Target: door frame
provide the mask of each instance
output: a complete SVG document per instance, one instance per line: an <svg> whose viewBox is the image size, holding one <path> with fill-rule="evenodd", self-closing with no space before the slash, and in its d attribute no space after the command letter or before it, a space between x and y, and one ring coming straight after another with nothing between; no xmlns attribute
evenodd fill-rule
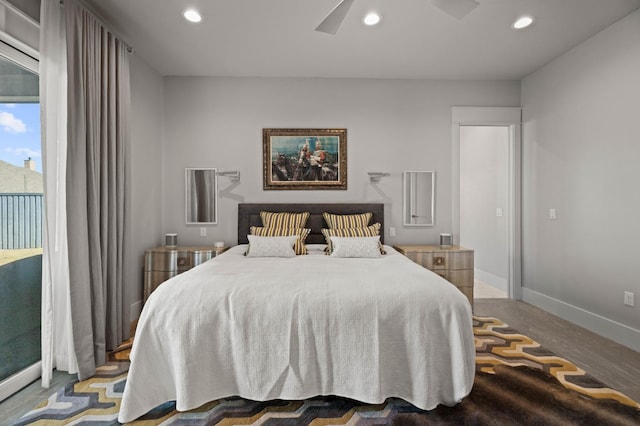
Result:
<svg viewBox="0 0 640 426"><path fill-rule="evenodd" d="M40 360L35 363L13 374L0 382L0 400L1 402L32 382L40 378L42 374L42 361ZM0 42L0 56L15 63L39 76L39 62L31 56L4 42Z"/></svg>
<svg viewBox="0 0 640 426"><path fill-rule="evenodd" d="M504 126L509 128L509 177L507 210L508 228L508 298L518 300L522 300L522 244L521 232L522 212L521 206L522 160L522 107L452 107L452 231L455 244L459 244L460 232L460 126Z"/></svg>

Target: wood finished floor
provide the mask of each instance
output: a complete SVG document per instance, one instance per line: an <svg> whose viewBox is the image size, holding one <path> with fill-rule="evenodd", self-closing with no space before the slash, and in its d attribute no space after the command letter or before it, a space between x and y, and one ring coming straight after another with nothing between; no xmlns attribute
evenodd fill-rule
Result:
<svg viewBox="0 0 640 426"><path fill-rule="evenodd" d="M474 314L480 316L491 316L502 320L520 332L532 338L556 354L571 361L610 387L623 393L636 401L640 401L640 353L616 343L523 302L504 299L475 299L474 304ZM9 425L74 378L75 377L56 371L51 389L41 389L40 381L36 381L10 398L0 403L0 426Z"/></svg>
<svg viewBox="0 0 640 426"><path fill-rule="evenodd" d="M51 387L48 389L42 388L40 380L35 381L11 397L1 402L0 403L0 425L5 426L12 425L22 416L33 409L39 404L65 385L75 380L77 375L71 375L64 372L54 371L51 383Z"/></svg>
<svg viewBox="0 0 640 426"><path fill-rule="evenodd" d="M474 299L474 315L495 317L504 321L519 332L528 336L555 354L572 362L608 386L623 393L636 401L640 402L640 353L603 337L524 302L502 299Z"/></svg>

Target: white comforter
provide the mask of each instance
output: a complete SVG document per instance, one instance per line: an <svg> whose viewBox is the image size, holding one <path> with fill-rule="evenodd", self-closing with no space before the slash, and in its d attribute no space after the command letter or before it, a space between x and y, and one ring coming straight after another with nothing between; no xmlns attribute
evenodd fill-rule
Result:
<svg viewBox="0 0 640 426"><path fill-rule="evenodd" d="M291 258L248 258L242 255L245 246L237 246L225 253L162 284L147 300L138 324L131 356L132 361L119 414L119 422L132 421L163 402L174 400L179 411L196 408L208 401L235 395L254 400L302 399L319 395L337 395L371 403L381 403L388 397L399 397L427 411L440 404L455 405L470 392L473 384L475 356L470 305L464 295L448 282L387 247L388 255L373 259L337 259L312 251L310 255Z"/></svg>

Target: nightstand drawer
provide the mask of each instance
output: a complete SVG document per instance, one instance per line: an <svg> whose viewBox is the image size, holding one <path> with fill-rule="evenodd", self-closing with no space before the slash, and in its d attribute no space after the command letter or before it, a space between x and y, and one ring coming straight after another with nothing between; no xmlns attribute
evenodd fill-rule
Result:
<svg viewBox="0 0 640 426"><path fill-rule="evenodd" d="M395 245L394 248L413 261L441 276L458 288L466 296L473 308L474 263L474 251L459 246L443 247L439 246L417 245Z"/></svg>
<svg viewBox="0 0 640 426"><path fill-rule="evenodd" d="M408 258L430 270L441 269L473 269L474 265L474 253L469 251L461 252L442 252L438 251L430 252L416 252L409 251L404 253Z"/></svg>
<svg viewBox="0 0 640 426"><path fill-rule="evenodd" d="M465 251L467 252L452 252L433 252L432 255L433 258L432 263L434 269L439 268L456 270L463 269L473 269L474 265L474 257L473 252Z"/></svg>
<svg viewBox="0 0 640 426"><path fill-rule="evenodd" d="M183 266L190 262L185 256L183 252L181 257L177 251L155 252L147 251L145 255L145 271L177 272L180 264Z"/></svg>
<svg viewBox="0 0 640 426"><path fill-rule="evenodd" d="M473 270L444 270L442 275L437 269L433 271L437 273L442 276L450 282L459 287L464 286L473 286L474 279L474 275Z"/></svg>
<svg viewBox="0 0 640 426"><path fill-rule="evenodd" d="M145 301L154 290L163 282L179 274L175 271L164 271L160 272L156 271L146 271L144 277L144 299Z"/></svg>
<svg viewBox="0 0 640 426"><path fill-rule="evenodd" d="M165 246L147 250L145 254L144 295L145 301L154 290L163 282L175 276L207 261L228 249L227 247L175 247Z"/></svg>
<svg viewBox="0 0 640 426"><path fill-rule="evenodd" d="M407 257L413 261L424 267L428 269L433 270L433 254L430 252L407 252L403 254Z"/></svg>
<svg viewBox="0 0 640 426"><path fill-rule="evenodd" d="M188 270L195 266L200 264L212 258L215 252L212 249L207 251L170 251L158 252L148 251L145 256L145 269L148 271L169 271L173 272L180 271L180 272Z"/></svg>

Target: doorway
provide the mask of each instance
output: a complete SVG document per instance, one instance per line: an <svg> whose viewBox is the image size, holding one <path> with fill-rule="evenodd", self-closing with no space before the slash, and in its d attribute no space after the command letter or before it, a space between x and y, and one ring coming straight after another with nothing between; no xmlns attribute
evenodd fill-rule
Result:
<svg viewBox="0 0 640 426"><path fill-rule="evenodd" d="M460 128L460 245L473 248L475 252L474 261L474 298L506 298L508 293L508 225L506 212L509 196L508 191L509 181L509 126L477 126L465 125Z"/></svg>
<svg viewBox="0 0 640 426"><path fill-rule="evenodd" d="M490 285L488 290L495 289L504 290L506 297L520 300L522 291L521 284L521 108L481 107L453 107L452 113L452 225L455 243L476 250L476 278Z"/></svg>

